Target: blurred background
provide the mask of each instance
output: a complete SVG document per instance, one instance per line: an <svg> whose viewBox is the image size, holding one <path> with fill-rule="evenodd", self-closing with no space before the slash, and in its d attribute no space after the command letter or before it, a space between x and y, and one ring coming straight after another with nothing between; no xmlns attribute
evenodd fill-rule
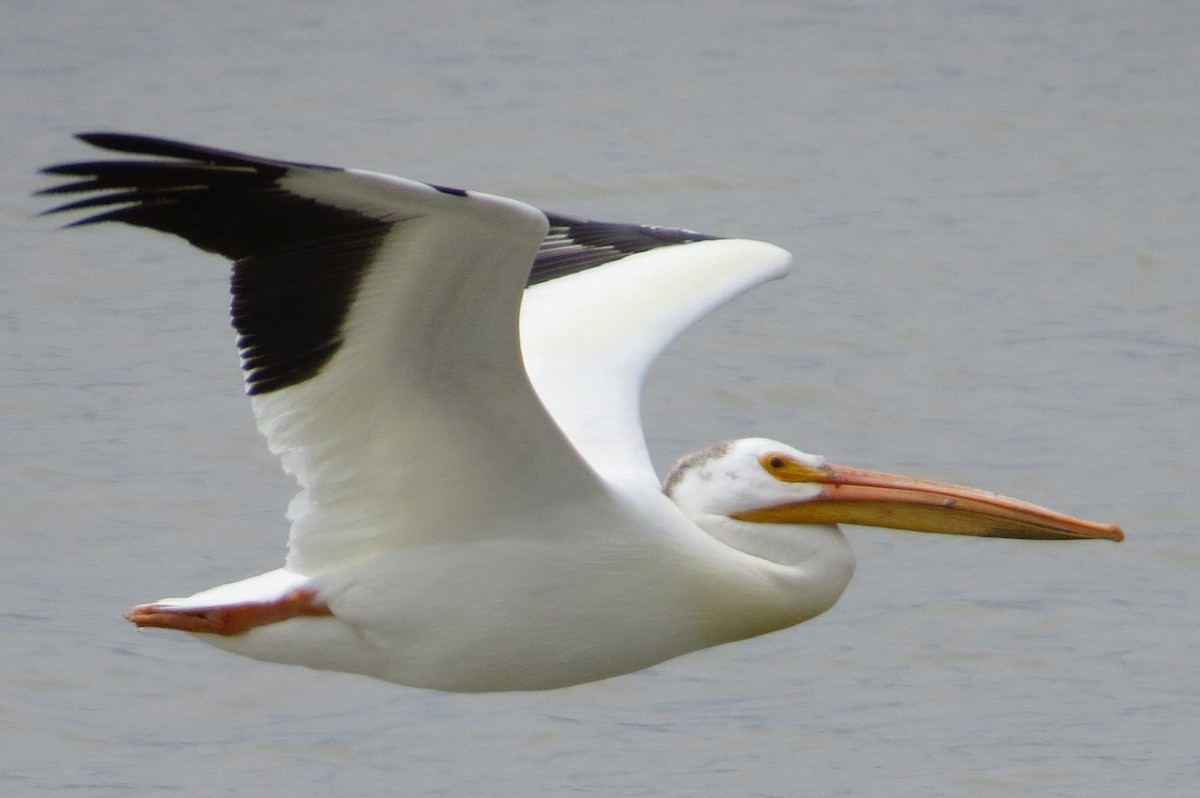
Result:
<svg viewBox="0 0 1200 798"><path fill-rule="evenodd" d="M1176 2L907 2L449 0L444 2L5 2L0 9L0 233L6 265L0 273L0 674L0 789L7 795L604 795L608 796L1191 795L1200 779L1200 632L1197 628L1200 496L1200 232L1200 4ZM129 606L266 571L282 562L290 485L254 430L228 328L227 265L171 238L116 226L62 231L42 211L40 166L98 156L70 134L104 129L161 135L286 159L360 167L510 196L568 215L676 226L774 242L796 254L794 274L731 303L680 339L653 370L644 394L647 437L659 468L709 441L759 433L844 462L976 485L1126 528L1124 545L977 540L850 528L859 571L838 607L810 623L751 641L696 653L637 674L551 693L457 696L234 658L181 635L138 633L120 617Z"/></svg>

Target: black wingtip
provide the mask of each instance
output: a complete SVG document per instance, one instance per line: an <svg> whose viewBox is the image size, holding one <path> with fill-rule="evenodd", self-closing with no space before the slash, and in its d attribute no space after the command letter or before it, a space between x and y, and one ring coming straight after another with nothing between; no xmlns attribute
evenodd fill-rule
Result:
<svg viewBox="0 0 1200 798"><path fill-rule="evenodd" d="M117 139L130 137L139 138L150 138L152 137L135 134L120 133L113 131L82 131L74 134L74 137L80 140L93 145L104 148L109 148L104 142L110 139Z"/></svg>
<svg viewBox="0 0 1200 798"><path fill-rule="evenodd" d="M184 142L147 135L109 131L86 131L76 133L74 138L101 149L135 154L174 157L191 157L186 154L201 148Z"/></svg>
<svg viewBox="0 0 1200 798"><path fill-rule="evenodd" d="M216 165L251 165L267 160L248 157L240 153L206 147L176 140L144 135L106 131L93 131L74 134L76 138L95 147L112 151L148 156L180 159L210 163Z"/></svg>
<svg viewBox="0 0 1200 798"><path fill-rule="evenodd" d="M334 171L338 171L339 167L252 156L235 151L203 146L177 140L139 134L123 133L107 131L76 132L75 137L88 144L106 150L153 157L177 159L218 166L247 167L258 169L284 169L298 167Z"/></svg>

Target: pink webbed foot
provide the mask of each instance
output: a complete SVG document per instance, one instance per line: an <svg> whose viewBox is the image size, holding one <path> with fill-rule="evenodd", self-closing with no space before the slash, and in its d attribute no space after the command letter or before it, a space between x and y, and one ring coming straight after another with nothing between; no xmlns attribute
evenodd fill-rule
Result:
<svg viewBox="0 0 1200 798"><path fill-rule="evenodd" d="M159 604L139 605L126 613L125 618L139 627L152 627L229 636L240 634L256 627L275 623L297 617L333 615L328 606L314 601L315 592L303 589L297 589L272 602L253 602L205 607L181 607Z"/></svg>

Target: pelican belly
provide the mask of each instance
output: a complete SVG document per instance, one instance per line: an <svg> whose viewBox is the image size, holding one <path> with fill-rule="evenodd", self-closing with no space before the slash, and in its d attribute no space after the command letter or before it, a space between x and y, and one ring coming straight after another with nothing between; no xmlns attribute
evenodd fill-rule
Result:
<svg viewBox="0 0 1200 798"><path fill-rule="evenodd" d="M635 553L626 545L607 546L587 538L551 542L541 538L497 540L406 549L330 579L327 599L337 621L353 629L357 643L363 650L350 668L345 661L322 666L319 652L303 664L349 670L412 686L459 691L531 690L555 688L631 672L712 643L709 634L688 606L693 587L648 563L662 561L661 553L648 546ZM324 622L330 619L299 619L287 623Z"/></svg>

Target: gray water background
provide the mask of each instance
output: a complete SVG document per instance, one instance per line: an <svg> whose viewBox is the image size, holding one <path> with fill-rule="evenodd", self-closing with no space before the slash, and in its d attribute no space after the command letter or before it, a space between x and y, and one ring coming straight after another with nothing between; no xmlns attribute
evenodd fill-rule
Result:
<svg viewBox="0 0 1200 798"><path fill-rule="evenodd" d="M1110 796L1200 795L1200 455L1200 4L1189 2L630 2L162 3L5 0L0 6L0 359L0 794L135 795ZM363 167L512 196L575 216L664 224L773 241L796 253L795 274L726 306L680 340L653 370L644 398L648 438L658 465L714 439L762 433L845 462L976 484L1127 528L1124 545L975 540L851 528L860 570L838 607L811 623L751 641L693 654L641 673L551 693L460 696L241 660L174 634L137 633L120 618L129 605L266 571L281 562L289 485L254 430L231 345L224 264L166 237L114 227L61 232L38 212L36 167L95 154L68 137L84 129L137 130L286 158Z"/></svg>

